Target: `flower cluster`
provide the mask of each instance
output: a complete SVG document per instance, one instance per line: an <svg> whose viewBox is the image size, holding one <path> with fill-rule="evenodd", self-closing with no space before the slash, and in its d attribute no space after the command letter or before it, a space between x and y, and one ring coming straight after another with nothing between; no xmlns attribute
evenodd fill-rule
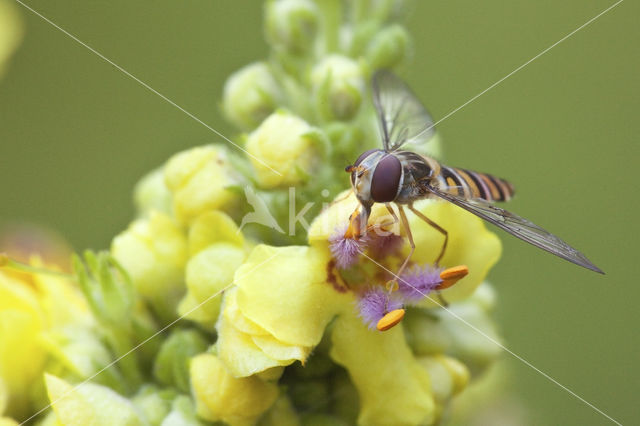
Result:
<svg viewBox="0 0 640 426"><path fill-rule="evenodd" d="M343 162L378 144L379 138L369 91L369 78L377 68L393 68L406 59L410 38L398 21L405 2L397 0L314 1L310 0L267 0L265 12L265 36L272 50L268 59L245 66L226 81L222 103L223 113L242 131L243 152L227 145L209 145L183 150L139 181L134 193L138 217L113 239L109 252L74 257L72 275L54 276L41 273L38 267L56 268L33 259L30 266L9 262L0 273L0 415L24 420L38 413L43 424L203 425L213 421L233 425L359 424L363 425L432 424L444 418L452 400L500 354L495 345L474 333L465 322L498 340L490 316L494 294L484 278L500 256L501 244L479 219L453 205L423 200L414 206L450 232L448 247L438 266L433 264L442 246L442 235L415 216L408 216L416 248L407 269L398 277L393 276L410 251L399 225L388 225L391 213L383 206L374 205L368 221L386 232L357 237L348 233L358 201L349 192Z"/></svg>

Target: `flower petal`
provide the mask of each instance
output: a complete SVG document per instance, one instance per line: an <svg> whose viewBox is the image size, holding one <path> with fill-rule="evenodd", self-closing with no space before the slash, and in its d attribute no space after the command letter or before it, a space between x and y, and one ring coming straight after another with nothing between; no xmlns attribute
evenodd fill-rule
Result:
<svg viewBox="0 0 640 426"><path fill-rule="evenodd" d="M247 377L275 367L288 365L295 362L295 358L278 360L268 356L253 340L253 336L243 332L236 328L233 323L229 321L224 313L228 309L233 309L236 302L237 289L234 288L226 292L223 304L223 315L221 315L216 327L218 334L218 340L216 345L220 359L234 377Z"/></svg>
<svg viewBox="0 0 640 426"><path fill-rule="evenodd" d="M360 412L357 424L395 425L404 424L430 424L436 411L428 374L421 365L417 362L406 343L402 326L397 326L383 333L371 332L354 314L337 317L333 327L332 338L333 346L330 353L333 360L346 368L360 395Z"/></svg>
<svg viewBox="0 0 640 426"><path fill-rule="evenodd" d="M449 240L447 248L440 266L468 265L469 275L452 287L441 292L446 302L451 302L469 297L485 278L490 269L499 259L501 252L501 242L495 234L488 230L481 219L450 203L440 201L424 200L415 204L416 208L437 224L449 232ZM416 216L408 212L410 225L416 246L412 261L419 264L425 264L432 263L437 257L442 247L443 237L439 232ZM435 304L426 300L425 306ZM406 246L404 252L409 253Z"/></svg>
<svg viewBox="0 0 640 426"><path fill-rule="evenodd" d="M260 244L252 252L247 260L236 272L235 281L239 289L237 299L239 308L246 317L267 331L277 339L287 344L303 346L314 346L319 343L326 326L337 313L346 309L352 310L347 297L332 287L327 281L327 267L329 260L329 252L325 249L301 246L275 247Z"/></svg>

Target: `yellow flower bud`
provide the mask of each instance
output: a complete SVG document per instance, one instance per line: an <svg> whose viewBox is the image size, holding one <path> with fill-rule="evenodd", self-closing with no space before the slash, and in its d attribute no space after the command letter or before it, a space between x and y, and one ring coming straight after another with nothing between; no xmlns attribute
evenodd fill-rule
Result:
<svg viewBox="0 0 640 426"><path fill-rule="evenodd" d="M134 201L139 215L141 216L153 210L159 211L170 215L172 211L172 200L171 193L165 184L164 173L163 169L156 169L144 176L136 185L134 189Z"/></svg>
<svg viewBox="0 0 640 426"><path fill-rule="evenodd" d="M123 232L114 238L111 247L111 253L122 266L127 270L138 292L150 302L157 313L166 321L173 319L176 314L175 310L177 302L184 295L184 269L187 257L187 243L186 238L181 229L167 215L157 212L152 212L148 217L136 220Z"/></svg>
<svg viewBox="0 0 640 426"><path fill-rule="evenodd" d="M166 185L173 195L173 206L176 217L183 222L188 222L205 212L217 209L230 208L232 203L237 197L235 193L226 188L237 183L232 168L227 157L226 149L221 146L208 145L190 149L176 154L169 160L164 169Z"/></svg>
<svg viewBox="0 0 640 426"><path fill-rule="evenodd" d="M299 184L304 180L306 175L312 173L316 151L313 147L313 139L307 134L313 129L305 121L294 115L284 112L276 112L268 117L256 130L249 135L246 146L247 150L252 157L250 158L255 171L257 180L261 187L268 188Z"/></svg>
<svg viewBox="0 0 640 426"><path fill-rule="evenodd" d="M469 382L470 377L470 373L466 366L456 359L442 355L419 357L418 362L424 367L429 374L432 390L436 401L440 404L444 404L451 398L463 390Z"/></svg>
<svg viewBox="0 0 640 426"><path fill-rule="evenodd" d="M209 421L223 421L232 426L252 425L266 411L272 406L278 397L279 391L276 384L264 381L254 376L249 377L237 378L231 375L222 361L213 354L202 354L192 358L190 368L192 392L196 401L197 411L199 416Z"/></svg>
<svg viewBox="0 0 640 426"><path fill-rule="evenodd" d="M186 283L188 291L186 297L188 301L180 304L178 312L187 318L202 322L205 327L212 328L219 314L222 296L221 291L233 282L234 273L244 260L245 254L243 249L228 243L216 243L201 251L189 260L186 270Z"/></svg>
<svg viewBox="0 0 640 426"><path fill-rule="evenodd" d="M45 378L48 394L59 423L65 425L86 425L107 426L112 425L135 426L148 424L131 402L107 387L91 383L86 383L76 387L59 378L46 373Z"/></svg>
<svg viewBox="0 0 640 426"><path fill-rule="evenodd" d="M323 116L327 120L335 119L344 120L352 118L359 110L367 85L360 65L352 59L344 56L334 54L325 58L312 69L311 80L313 87L316 104Z"/></svg>
<svg viewBox="0 0 640 426"><path fill-rule="evenodd" d="M281 91L267 64L262 62L248 65L234 73L227 81L224 87L223 98L223 110L230 121L242 129L249 130L254 128L275 110L281 96Z"/></svg>
<svg viewBox="0 0 640 426"><path fill-rule="evenodd" d="M193 221L189 229L188 236L188 242L189 256L191 257L215 243L223 242L227 242L241 248L245 244L244 237L231 217L220 211L211 211L203 214Z"/></svg>

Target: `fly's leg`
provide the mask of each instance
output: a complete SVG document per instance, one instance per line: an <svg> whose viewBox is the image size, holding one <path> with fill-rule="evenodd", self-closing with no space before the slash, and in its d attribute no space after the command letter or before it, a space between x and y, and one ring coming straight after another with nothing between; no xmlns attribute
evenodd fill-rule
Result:
<svg viewBox="0 0 640 426"><path fill-rule="evenodd" d="M399 222L399 219L395 213L393 209L389 203L385 203L385 206L389 212L392 217L392 220L383 222L384 223L376 224L372 225L367 228L367 231L374 231L374 232L379 229L384 230L382 231L389 232L384 229L384 228L395 225L395 224Z"/></svg>
<svg viewBox="0 0 640 426"><path fill-rule="evenodd" d="M410 251L408 255L395 275L394 278L387 283L387 287L389 291L393 291L397 289L398 284L398 280L400 276L406 267L415 250L415 245L406 214L402 206L398 204L397 205L403 227L407 235L410 245Z"/></svg>
<svg viewBox="0 0 640 426"><path fill-rule="evenodd" d="M413 204L409 204L408 206L411 211L417 216L438 231L443 234L444 238L444 242L440 253L435 261L435 265L439 264L446 250L447 245L448 241L448 232L443 228L431 220L419 211L413 207Z"/></svg>

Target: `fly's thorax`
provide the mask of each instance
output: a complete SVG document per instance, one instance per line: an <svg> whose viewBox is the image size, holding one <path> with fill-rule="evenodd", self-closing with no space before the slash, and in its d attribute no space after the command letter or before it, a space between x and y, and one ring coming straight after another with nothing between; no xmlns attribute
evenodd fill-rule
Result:
<svg viewBox="0 0 640 426"><path fill-rule="evenodd" d="M441 166L435 159L428 157L409 151L399 151L396 154L402 165L403 173L403 178L401 184L401 188L395 201L402 204L410 203L421 198L427 198L429 195L428 186L437 186L438 183L437 178L441 171Z"/></svg>

